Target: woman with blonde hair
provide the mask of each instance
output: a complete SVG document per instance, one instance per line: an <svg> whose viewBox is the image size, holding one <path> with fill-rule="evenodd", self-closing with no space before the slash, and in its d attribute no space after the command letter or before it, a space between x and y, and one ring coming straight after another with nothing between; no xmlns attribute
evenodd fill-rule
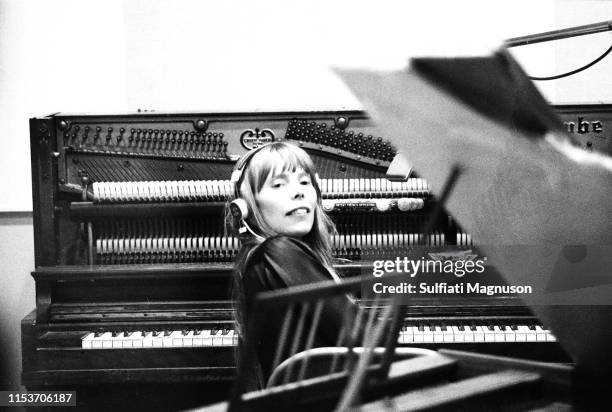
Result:
<svg viewBox="0 0 612 412"><path fill-rule="evenodd" d="M232 178L235 185L234 199L229 204L227 216L231 227L240 237L242 246L235 265L234 288L234 300L236 304L236 327L242 342L249 320L249 311L256 293L333 279L340 280L332 265L331 235L335 233L335 226L322 209L321 192L313 162L307 153L297 146L284 142L275 142L260 147L246 154L236 164ZM278 314L278 319L270 319L257 345L258 366L252 370L256 376L251 377L251 389L261 387L271 372L272 359L277 346L282 314ZM315 339L315 346L334 346L344 317L341 302L332 302L325 305L319 331Z"/></svg>

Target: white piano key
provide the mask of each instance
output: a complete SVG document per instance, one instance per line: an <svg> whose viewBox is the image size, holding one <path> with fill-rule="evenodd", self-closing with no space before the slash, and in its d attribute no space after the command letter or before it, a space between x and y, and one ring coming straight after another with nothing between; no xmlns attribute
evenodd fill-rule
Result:
<svg viewBox="0 0 612 412"><path fill-rule="evenodd" d="M94 337L94 333L88 333L87 335L82 338L82 342L81 345L82 349L92 349L92 342Z"/></svg>
<svg viewBox="0 0 612 412"><path fill-rule="evenodd" d="M406 332L406 339L408 342L406 343L413 343L415 342L414 338L415 334L417 334L419 330L420 329L415 326L408 326L408 330Z"/></svg>
<svg viewBox="0 0 612 412"><path fill-rule="evenodd" d="M535 330L529 329L530 328L526 326L524 327L528 330L526 331L527 337L527 341L530 342L536 342L537 340L537 334Z"/></svg>
<svg viewBox="0 0 612 412"><path fill-rule="evenodd" d="M463 333L463 338L465 342L475 342L476 335L477 331L472 331L468 326L467 330L462 331Z"/></svg>
<svg viewBox="0 0 612 412"><path fill-rule="evenodd" d="M495 335L494 331L490 330L488 326L482 326L482 329L484 333L484 341L487 342L495 342Z"/></svg>
<svg viewBox="0 0 612 412"><path fill-rule="evenodd" d="M505 342L505 332L497 326L494 326L494 332L495 342Z"/></svg>
<svg viewBox="0 0 612 412"><path fill-rule="evenodd" d="M133 348L134 340L130 337L124 335L122 339L122 347L125 349L129 349Z"/></svg>
<svg viewBox="0 0 612 412"><path fill-rule="evenodd" d="M523 325L519 325L517 329L516 340L518 342L524 342L531 341L535 340L535 336L533 340L529 338L528 340L528 335L532 335L531 332L527 326Z"/></svg>
<svg viewBox="0 0 612 412"><path fill-rule="evenodd" d="M465 332L462 330L457 326L452 326L451 328L453 335L454 342L458 343L465 342Z"/></svg>
<svg viewBox="0 0 612 412"><path fill-rule="evenodd" d="M102 342L102 347L103 349L107 349L112 348L112 333L110 332L106 332L100 337L100 341Z"/></svg>
<svg viewBox="0 0 612 412"><path fill-rule="evenodd" d="M204 330L202 333L203 342L203 346L213 346L213 337L211 333L211 330Z"/></svg>
<svg viewBox="0 0 612 412"><path fill-rule="evenodd" d="M153 336L151 332L142 332L142 338L141 340L143 349L144 348L152 348L154 345L153 340Z"/></svg>
<svg viewBox="0 0 612 412"><path fill-rule="evenodd" d="M186 335L183 335L183 347L192 347L193 345L194 331L190 330Z"/></svg>
<svg viewBox="0 0 612 412"><path fill-rule="evenodd" d="M164 331L161 336L162 336L162 346L165 347L172 347L173 341L173 339L171 335L166 334L166 332Z"/></svg>
<svg viewBox="0 0 612 412"><path fill-rule="evenodd" d="M456 340L454 332L452 328L452 327L447 326L447 327L446 331L443 331L443 341L446 342L455 342Z"/></svg>
<svg viewBox="0 0 612 412"><path fill-rule="evenodd" d="M129 338L132 342L132 347L137 348L142 348L143 344L144 336L142 332L138 331L139 332L134 332Z"/></svg>
<svg viewBox="0 0 612 412"><path fill-rule="evenodd" d="M434 342L436 343L443 342L444 340L444 336L440 326L435 326L433 329L433 334Z"/></svg>
<svg viewBox="0 0 612 412"><path fill-rule="evenodd" d="M163 333L157 336L156 337L153 333L152 342L152 347L163 347L164 345L164 340Z"/></svg>
<svg viewBox="0 0 612 412"><path fill-rule="evenodd" d="M99 338L101 337L94 337L92 340L92 349L102 349L102 340Z"/></svg>
<svg viewBox="0 0 612 412"><path fill-rule="evenodd" d="M222 336L222 342L223 346L232 346L233 344L234 331L232 330L230 330L227 334Z"/></svg>
<svg viewBox="0 0 612 412"><path fill-rule="evenodd" d="M521 326L517 326L517 328L515 332L515 341L518 342L526 342L527 340L525 331L523 330Z"/></svg>
<svg viewBox="0 0 612 412"><path fill-rule="evenodd" d="M434 343L434 339L433 330L432 330L427 326L424 327L423 338L423 343Z"/></svg>
<svg viewBox="0 0 612 412"><path fill-rule="evenodd" d="M504 328L505 340L507 342L516 342L516 334L514 330L509 326L507 326Z"/></svg>
<svg viewBox="0 0 612 412"><path fill-rule="evenodd" d="M541 326L537 325L536 327L535 325L536 332L536 341L539 342L544 342L547 340L546 337L547 331L544 330Z"/></svg>
<svg viewBox="0 0 612 412"><path fill-rule="evenodd" d="M118 348L123 348L123 333L120 333L116 336L112 336L111 339L112 343L112 347L113 349Z"/></svg>
<svg viewBox="0 0 612 412"><path fill-rule="evenodd" d="M484 331L482 326L476 326L476 331L471 331L473 332L474 342L485 342L485 331Z"/></svg>
<svg viewBox="0 0 612 412"><path fill-rule="evenodd" d="M171 347L183 347L183 336L181 331L172 331L170 335L171 343Z"/></svg>
<svg viewBox="0 0 612 412"><path fill-rule="evenodd" d="M211 332L212 340L212 346L222 346L223 344L222 334L223 330L219 328L213 336Z"/></svg>
<svg viewBox="0 0 612 412"><path fill-rule="evenodd" d="M414 335L414 343L424 343L424 331L419 330L417 326L413 329Z"/></svg>
<svg viewBox="0 0 612 412"><path fill-rule="evenodd" d="M203 332L201 330L199 334L198 332L197 335L194 331L193 335L192 346L196 347L200 347L204 346L203 336Z"/></svg>
<svg viewBox="0 0 612 412"><path fill-rule="evenodd" d="M418 333L418 328L414 326L409 326L406 331L402 332L404 333L404 337L405 343L414 343L414 335L416 330Z"/></svg>

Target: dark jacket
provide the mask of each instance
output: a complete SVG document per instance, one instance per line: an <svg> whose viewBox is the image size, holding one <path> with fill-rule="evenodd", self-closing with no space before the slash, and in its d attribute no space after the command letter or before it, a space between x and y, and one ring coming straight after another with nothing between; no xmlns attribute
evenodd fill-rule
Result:
<svg viewBox="0 0 612 412"><path fill-rule="evenodd" d="M245 296L245 305L244 318L247 328L252 315L250 311L255 297L257 293L325 281L332 279L328 271L317 258L309 246L300 240L284 236L270 237L256 248L248 260L243 277L243 285ZM343 295L325 302L316 333L313 347L336 346L338 342L338 335L346 318L347 303L351 312L355 309L346 296ZM287 308L281 307L265 314L265 325L258 335L257 352L264 385L272 371L272 365L279 343L279 335ZM312 303L297 351L303 351L310 327L314 304ZM289 352L296 332L294 328L290 330L281 361L290 356ZM296 326L299 312L295 312L292 324Z"/></svg>

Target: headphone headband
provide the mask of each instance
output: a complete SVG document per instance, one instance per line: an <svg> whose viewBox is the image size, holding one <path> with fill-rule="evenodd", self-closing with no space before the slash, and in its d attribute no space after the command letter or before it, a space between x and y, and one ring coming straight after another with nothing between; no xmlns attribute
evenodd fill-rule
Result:
<svg viewBox="0 0 612 412"><path fill-rule="evenodd" d="M239 192L243 177L243 173L253 157L258 152L263 148L267 146L272 143L267 143L254 149L249 152L242 158L237 162L242 162L242 165L236 168L232 173L230 178L230 182L234 183L234 196L236 199L241 197Z"/></svg>

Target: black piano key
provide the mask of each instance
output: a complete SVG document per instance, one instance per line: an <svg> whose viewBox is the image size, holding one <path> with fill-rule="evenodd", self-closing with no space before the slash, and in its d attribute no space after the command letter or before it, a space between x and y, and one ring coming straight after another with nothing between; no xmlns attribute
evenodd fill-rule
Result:
<svg viewBox="0 0 612 412"><path fill-rule="evenodd" d="M164 333L164 336L170 336L172 332L173 331L167 330L166 330L162 333Z"/></svg>

